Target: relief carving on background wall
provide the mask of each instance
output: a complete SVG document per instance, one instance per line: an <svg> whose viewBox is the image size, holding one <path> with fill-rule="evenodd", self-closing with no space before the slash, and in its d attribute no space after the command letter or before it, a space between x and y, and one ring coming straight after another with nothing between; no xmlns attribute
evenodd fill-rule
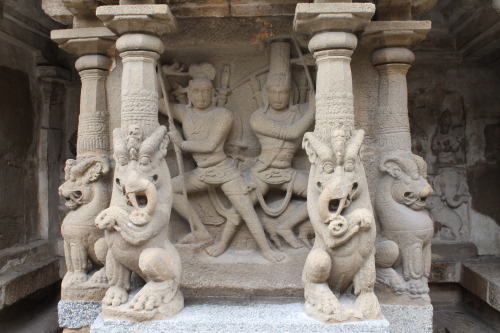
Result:
<svg viewBox="0 0 500 333"><path fill-rule="evenodd" d="M279 248L283 249L282 239L293 248L309 246L312 229L309 224L305 200L307 185L307 172L294 169L291 165L304 133L312 125L314 118L314 98L302 104L296 102L305 99L307 90L301 84L300 91L292 80L290 66L290 45L286 42L273 42L271 48L269 71L263 91L257 76L266 72L260 70L250 75L243 83L249 82L254 98L260 107L250 116L250 126L261 146L260 155L249 163L239 163L247 158L242 154L247 146L233 112L224 108L229 90L229 68L225 67L221 76L220 87L214 88L215 68L207 63L191 65L187 74L192 77L186 89L167 76L172 95L180 104L169 104L174 119L182 124L182 136L175 131L168 132L171 140L194 158L197 168L173 179L174 200L173 208L190 223L191 233L180 239L179 244L199 244L210 256L217 257L226 251L238 231L243 219L256 242L261 254L270 261L279 262L286 258L286 254L272 249L266 236ZM211 235L204 225L215 224L200 217L191 200L194 193L205 193L216 212L226 220L219 234ZM176 75L174 71L182 69L182 65L175 64L164 68L165 74ZM266 196L271 188L281 193L279 199L274 198L269 202ZM165 104L160 100L160 113L167 114ZM235 124L233 139L229 141L228 136ZM190 197L186 200L183 194L184 185ZM187 75L179 71L178 75Z"/></svg>
<svg viewBox="0 0 500 333"><path fill-rule="evenodd" d="M419 122L428 124L426 126L418 125L413 117L409 118L411 122L412 146L412 151L425 159L429 166L428 180L432 185L434 193L426 199L427 209L434 223L435 231L434 239L444 241L468 241L469 235L468 208L470 197L466 179L465 164L465 141L464 114L462 97L458 93L447 91L438 91L440 104L430 113L424 110L433 106L430 101L425 101L423 106L418 94L417 98L412 101L415 109L421 108L416 111L426 117L433 116L432 122L425 119ZM430 125L433 123L437 125L434 131ZM421 96L426 95L422 91Z"/></svg>

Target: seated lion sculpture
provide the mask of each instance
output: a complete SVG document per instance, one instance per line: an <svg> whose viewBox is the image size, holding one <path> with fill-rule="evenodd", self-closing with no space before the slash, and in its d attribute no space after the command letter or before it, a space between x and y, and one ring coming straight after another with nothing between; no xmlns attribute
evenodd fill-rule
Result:
<svg viewBox="0 0 500 333"><path fill-rule="evenodd" d="M111 205L97 216L95 222L98 227L105 230L105 238L109 249L106 261L106 270L110 286L103 300L103 313L106 317L140 321L162 319L178 313L183 307L183 297L179 289L181 266L179 254L168 238L168 228L172 203L171 177L165 159L168 142L165 126L159 126L149 137L145 137L140 126L130 125L126 133L119 129L114 130L114 157L116 164ZM128 301L130 285L131 271L144 279L146 283L127 305L120 306Z"/></svg>
<svg viewBox="0 0 500 333"><path fill-rule="evenodd" d="M313 133L306 133L303 140L303 145L312 164L308 187L308 212L316 235L313 247L307 258L302 277L305 287L305 312L321 321L330 322L381 318L381 312L377 297L374 293L375 274L374 245L376 234L375 224L370 202L365 174L360 160L359 151L363 141L364 134L362 130L351 131L334 130L327 143ZM357 297L353 309L342 306L338 299L341 294L346 292L352 284L354 288L354 293Z"/></svg>
<svg viewBox="0 0 500 333"><path fill-rule="evenodd" d="M108 206L110 194L107 178L110 168L110 160L104 156L87 156L76 160L70 159L66 162L65 171L65 182L59 187L59 193L65 200L65 206L70 210L63 221L61 230L64 241L64 249L67 271L62 283L62 299L69 299L95 301L100 301L107 287L106 273L102 267L105 260L107 248L104 238L104 232L95 226L94 219L102 210Z"/></svg>
<svg viewBox="0 0 500 333"><path fill-rule="evenodd" d="M426 208L425 199L432 194L432 189L426 179L427 174L425 161L419 156L409 153L389 153L381 157L380 169L382 174L378 181L375 199L375 209L381 229L382 237L377 244L377 283L388 288L397 294L406 294L412 297L419 297L428 298L428 292L427 279L430 273L431 257L431 241L434 234L434 226Z"/></svg>

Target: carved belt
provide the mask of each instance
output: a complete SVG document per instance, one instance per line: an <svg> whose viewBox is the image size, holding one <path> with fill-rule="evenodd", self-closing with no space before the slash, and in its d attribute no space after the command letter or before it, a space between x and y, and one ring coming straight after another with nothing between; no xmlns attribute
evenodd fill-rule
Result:
<svg viewBox="0 0 500 333"><path fill-rule="evenodd" d="M207 184L217 185L226 183L239 177L240 173L236 167L234 161L231 159L227 159L216 165L207 168L203 168L199 167L198 170L200 174L198 175L199 180Z"/></svg>

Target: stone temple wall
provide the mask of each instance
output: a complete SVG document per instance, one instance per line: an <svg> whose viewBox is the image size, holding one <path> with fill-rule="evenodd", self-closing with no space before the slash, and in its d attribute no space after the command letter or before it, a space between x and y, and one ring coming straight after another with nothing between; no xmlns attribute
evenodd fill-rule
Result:
<svg viewBox="0 0 500 333"><path fill-rule="evenodd" d="M471 64L466 62L457 64L449 63L419 63L409 72L409 101L412 130L413 152L423 157L428 165L429 178L433 185L435 193L429 200L429 208L436 225L435 243L458 242L472 242L477 246L479 255L498 255L500 250L499 206L499 196L493 184L498 184L499 126L500 115L498 111L500 96L496 93L499 89L498 68L495 64ZM444 143L449 140L454 147L449 153L438 147L439 141ZM446 128L449 122L449 136L439 135L441 128ZM454 236L453 230L458 231Z"/></svg>
<svg viewBox="0 0 500 333"><path fill-rule="evenodd" d="M78 108L79 89L72 81L72 69L49 38L49 31L59 26L44 14L39 3L33 5L32 1L4 1L0 6L0 192L0 214L0 309L30 294L59 280L61 267L58 246L60 234L60 220L65 215L56 193L63 175L62 170L65 159L71 156L71 136L75 133Z"/></svg>
<svg viewBox="0 0 500 333"><path fill-rule="evenodd" d="M179 1L173 1L165 13L164 1L43 1L43 10L59 23L43 16L39 3L29 12L27 1L8 1L0 5L0 255L0 309L64 277L60 314L61 325L69 329L90 326L104 299L103 318L132 318L138 321L168 317L183 307L176 284L188 301L180 325L196 307L188 308L196 297L270 297L303 297L307 275L302 273L315 235L311 221L303 219L284 231L280 228L300 214L306 203L305 193L293 195L288 209L271 219L259 203L255 211L261 223L266 252L249 222L234 221L235 212L221 188L233 171L227 165L220 173L203 175L220 188L188 194L189 202L217 246L231 223L241 224L223 251L192 237L196 230L178 211L179 207L170 195L180 171L172 133L167 137L161 124L173 131L167 118L160 81L154 76L157 56L172 109L189 112L188 89L191 80L201 79L190 70L202 62L213 65L214 77L202 72L215 87L212 106L228 108L233 119L223 150L239 172L249 174L258 162L262 144L252 125L252 113L269 107L266 85L277 62L271 50L287 50L282 62L290 64L290 103L303 113L310 100L308 73L319 91L315 104L346 120L347 126L325 121L311 122L304 144L301 136L291 166L306 174L315 163L310 156L325 158L308 146L317 133L332 132L332 138L320 138L318 147L333 149L336 143L357 145L349 114L354 111L354 127L365 132L360 152L367 185L371 198L363 197L368 218L374 225L368 241L335 258L345 258L368 244L376 250L362 258L368 262L365 277L353 279L355 284L369 276L365 292L382 304L382 312L394 328L404 324L409 310L428 332L431 314L427 274L430 269L430 242L433 246L430 282L459 282L466 287L468 274L474 269L461 267L465 256L500 255L499 193L500 155L500 74L496 51L481 49L487 56L470 53L468 37L458 22L467 14L447 0L441 1L429 15L423 6L437 3L426 0L392 10L392 1L379 1L373 21L363 16L364 1L332 1L320 8L329 20L311 14L306 8L294 19L297 2L323 6L325 1ZM390 263L391 250L380 216L373 217L372 207L378 206L381 179L399 178L380 166L387 153L383 137L388 134L403 140L392 142L401 159L405 175L424 184L420 191L429 194L426 179L435 192L427 198L423 221L433 224L434 234L421 236L424 241L414 241L417 251L398 252ZM155 289L174 293L172 303L138 311L114 303L140 303L141 293L157 301ZM342 5L358 11L351 21L365 21L366 32L345 33L356 28L328 8ZM405 169L410 161L416 170L419 159L412 158L405 141L406 94L411 136L411 151L427 163L426 175L419 164L416 174ZM149 203L159 201L162 215L153 216L164 228L151 234L141 231L151 220ZM380 133L381 114L388 119L399 114L399 132ZM287 191L272 190L264 196L271 210L279 207ZM81 188L57 191L62 183L70 186L96 186L89 201L81 200ZM319 298L337 287L351 295L349 284L339 275L331 274L343 288L331 285L315 297ZM194 171L199 163L190 152L183 152L185 172ZM110 239L131 226L123 251ZM206 131L206 123L191 120L191 132L184 132L184 137ZM483 15L485 24L493 22L496 14L481 12L464 21L466 26ZM137 172L147 174L148 158L159 171L137 182ZM123 181L128 189L159 181L162 185L157 193L149 186L127 193ZM141 253L144 234L153 248L151 259ZM487 283L484 300L499 305L489 290L497 285ZM310 44L311 36L324 34L334 29L341 35L329 35ZM420 266L409 280L405 261ZM161 269L180 263L184 274L174 266L172 277ZM85 323L71 311L90 311ZM381 315L370 312L367 299L361 305L369 318ZM427 41L417 46L430 28L429 18L434 25ZM137 8L103 8L120 3L124 7L137 2ZM349 274L351 259L337 266ZM278 127L272 138L278 139L286 129ZM159 37L162 24L173 30ZM73 56L57 48L48 35L53 30L52 39ZM291 127L294 119L274 120ZM145 88L141 90L122 91L122 86ZM62 220L69 226L61 240ZM125 268L115 263L137 260ZM305 292L314 302L314 288ZM320 72L320 60L330 65ZM138 119L124 119L127 111ZM400 81L411 65L406 80ZM405 83L400 91L396 81ZM99 331L103 321L92 329ZM220 124L207 120L214 128ZM343 304L354 302L346 297Z"/></svg>

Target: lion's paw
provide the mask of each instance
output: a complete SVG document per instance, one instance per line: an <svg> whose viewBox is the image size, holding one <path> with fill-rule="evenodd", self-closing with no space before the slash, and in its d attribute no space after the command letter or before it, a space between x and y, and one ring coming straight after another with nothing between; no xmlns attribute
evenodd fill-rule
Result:
<svg viewBox="0 0 500 333"><path fill-rule="evenodd" d="M103 299L103 304L110 306L110 305L114 306L118 306L127 302L128 298L128 294L126 290L123 288L116 286L112 286L107 290L104 298Z"/></svg>

